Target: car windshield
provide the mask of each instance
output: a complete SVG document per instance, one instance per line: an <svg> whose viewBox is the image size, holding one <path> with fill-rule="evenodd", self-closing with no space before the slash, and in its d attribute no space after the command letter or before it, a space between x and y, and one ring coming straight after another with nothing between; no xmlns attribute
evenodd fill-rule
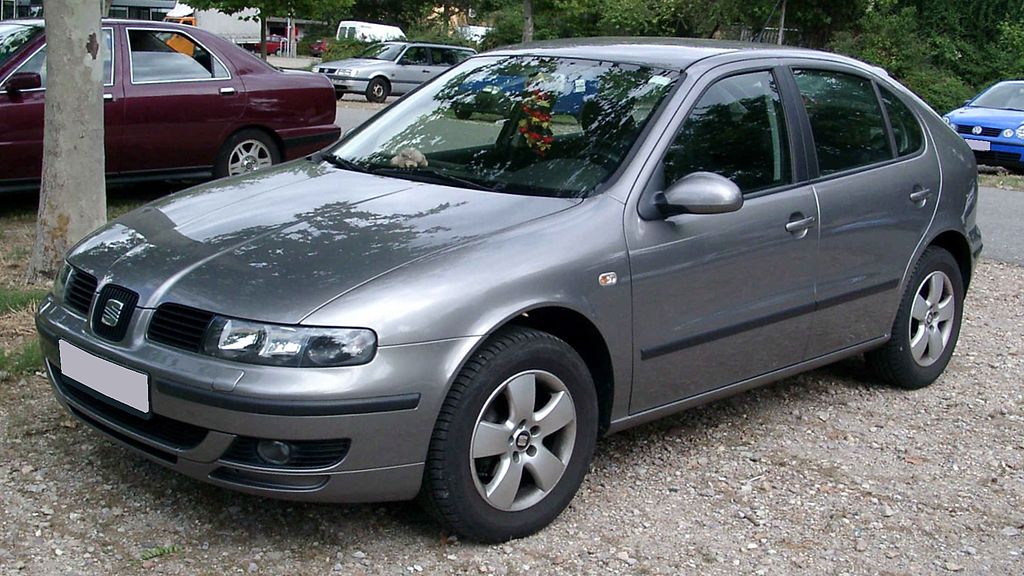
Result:
<svg viewBox="0 0 1024 576"><path fill-rule="evenodd" d="M43 27L11 23L0 22L0 65L2 65L22 47L38 34L43 31Z"/></svg>
<svg viewBox="0 0 1024 576"><path fill-rule="evenodd" d="M375 59L392 61L396 60L402 50L402 46L395 44L376 44L369 47L362 52L359 57L369 59Z"/></svg>
<svg viewBox="0 0 1024 576"><path fill-rule="evenodd" d="M998 109L1024 111L1024 83L1004 83L994 86L970 103L970 106Z"/></svg>
<svg viewBox="0 0 1024 576"><path fill-rule="evenodd" d="M621 63L534 56L472 58L393 106L330 151L328 159L343 167L414 180L480 188L501 192L556 197L586 197L608 178L623 161L645 125L679 77L679 72Z"/></svg>

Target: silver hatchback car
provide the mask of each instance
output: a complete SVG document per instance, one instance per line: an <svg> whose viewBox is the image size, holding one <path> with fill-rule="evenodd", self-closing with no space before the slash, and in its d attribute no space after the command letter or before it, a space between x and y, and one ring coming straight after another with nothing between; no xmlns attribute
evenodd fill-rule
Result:
<svg viewBox="0 0 1024 576"><path fill-rule="evenodd" d="M418 494L445 527L478 540L497 541L530 534L557 518L581 485L599 437L861 353L883 381L908 389L928 386L950 361L960 328L964 298L982 242L976 222L976 167L969 147L920 100L879 70L850 59L814 51L673 40L592 39L509 48L474 57L389 108L328 151L247 176L218 180L162 199L114 220L75 246L36 320L55 395L75 416L137 453L194 478L254 494L308 501L353 502L412 499Z"/></svg>
<svg viewBox="0 0 1024 576"><path fill-rule="evenodd" d="M363 94L369 102L384 102L389 96L405 94L475 54L472 48L436 44L394 41L371 45L355 58L321 63L315 68L316 72L326 75L332 83L339 98L346 93Z"/></svg>

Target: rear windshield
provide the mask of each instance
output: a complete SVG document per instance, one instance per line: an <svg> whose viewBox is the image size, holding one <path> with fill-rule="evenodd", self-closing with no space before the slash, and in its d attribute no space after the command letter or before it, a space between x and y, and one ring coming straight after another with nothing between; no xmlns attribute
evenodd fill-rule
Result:
<svg viewBox="0 0 1024 576"><path fill-rule="evenodd" d="M6 23L0 22L0 65L4 64L26 44L43 31L43 27L11 23Z"/></svg>

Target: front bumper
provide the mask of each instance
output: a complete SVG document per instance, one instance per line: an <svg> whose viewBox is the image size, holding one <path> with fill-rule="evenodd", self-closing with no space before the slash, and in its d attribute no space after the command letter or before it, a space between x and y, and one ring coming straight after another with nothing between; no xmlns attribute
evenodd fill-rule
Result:
<svg viewBox="0 0 1024 576"><path fill-rule="evenodd" d="M337 93L352 93L365 94L369 83L369 79L363 79L347 76L343 76L327 75Z"/></svg>
<svg viewBox="0 0 1024 576"><path fill-rule="evenodd" d="M379 348L376 358L364 366L310 370L245 365L221 361L149 342L143 335L152 311L137 308L126 341L114 345L93 335L86 320L48 298L39 309L36 322L47 370L57 398L74 416L111 438L155 462L202 481L253 494L296 500L331 502L363 502L411 499L418 492L430 436L449 382L462 357L476 344L473 338ZM143 419L62 374L58 342L64 340L97 356L148 375L151 415ZM314 466L274 465L258 460L244 450L259 439L289 441L317 456ZM322 456L335 449L328 463Z"/></svg>

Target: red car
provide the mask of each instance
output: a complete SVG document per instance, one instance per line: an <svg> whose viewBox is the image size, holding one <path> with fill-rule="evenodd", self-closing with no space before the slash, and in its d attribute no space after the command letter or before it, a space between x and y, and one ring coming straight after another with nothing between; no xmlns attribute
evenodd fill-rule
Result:
<svg viewBox="0 0 1024 576"><path fill-rule="evenodd" d="M104 19L101 45L104 61L104 79L106 167L109 179L225 176L243 173L312 153L338 139L341 130L334 124L336 109L334 89L324 76L312 73L279 71L224 39L193 27L164 23ZM46 78L46 48L42 20L0 21L0 134L0 191L38 187L43 153L43 121Z"/></svg>
<svg viewBox="0 0 1024 576"><path fill-rule="evenodd" d="M321 39L311 43L310 48L311 55L315 57L321 57L325 53L330 50L331 44L330 40L326 39Z"/></svg>

